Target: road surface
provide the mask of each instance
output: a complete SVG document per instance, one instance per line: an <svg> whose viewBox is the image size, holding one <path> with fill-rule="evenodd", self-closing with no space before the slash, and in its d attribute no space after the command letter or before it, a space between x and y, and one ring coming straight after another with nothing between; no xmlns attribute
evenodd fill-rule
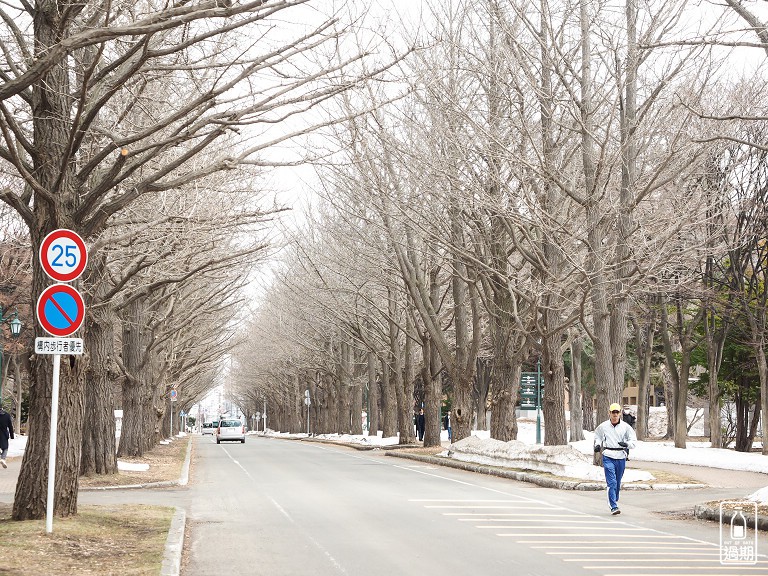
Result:
<svg viewBox="0 0 768 576"><path fill-rule="evenodd" d="M720 531L716 523L693 520L689 517L654 513L677 508L680 500L706 499L706 493L622 492L620 516L609 516L604 492L561 491L385 456L383 451L359 451L321 443L290 441L249 436L246 444L217 444L208 437L197 437L187 503L188 535L182 575L239 574L274 576L308 576L505 575L568 576L591 575L733 575L768 574L768 560L763 556L756 565L721 566ZM768 539L760 534L757 552L768 552Z"/></svg>

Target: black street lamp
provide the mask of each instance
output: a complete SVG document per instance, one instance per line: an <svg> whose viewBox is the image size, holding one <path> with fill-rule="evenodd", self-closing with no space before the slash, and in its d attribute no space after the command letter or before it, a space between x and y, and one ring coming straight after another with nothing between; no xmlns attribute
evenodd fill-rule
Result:
<svg viewBox="0 0 768 576"><path fill-rule="evenodd" d="M9 324L11 335L15 338L19 336L22 327L22 323L18 318L17 312L15 311L8 316L4 316L4 311L1 305L0 308L0 406L2 406L3 378L4 337L3 324Z"/></svg>

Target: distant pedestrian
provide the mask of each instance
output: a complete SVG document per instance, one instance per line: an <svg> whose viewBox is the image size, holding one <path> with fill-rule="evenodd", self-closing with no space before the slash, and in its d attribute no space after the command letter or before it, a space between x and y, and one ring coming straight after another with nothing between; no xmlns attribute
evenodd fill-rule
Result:
<svg viewBox="0 0 768 576"><path fill-rule="evenodd" d="M608 498L611 514L616 515L621 513L618 506L622 476L624 472L629 449L634 448L637 439L633 428L621 419L622 408L618 403L610 404L610 418L599 425L595 432L594 449L596 453L602 452L602 460L608 491Z"/></svg>
<svg viewBox="0 0 768 576"><path fill-rule="evenodd" d="M416 428L417 436L419 441L423 441L425 430L425 421L424 410L420 409L419 413L416 418Z"/></svg>
<svg viewBox="0 0 768 576"><path fill-rule="evenodd" d="M628 424L633 428L635 427L636 417L632 412L629 406L625 405L623 411L622 416L622 420Z"/></svg>
<svg viewBox="0 0 768 576"><path fill-rule="evenodd" d="M7 468L6 458L9 446L9 438L14 439L14 433L12 420L11 416L0 407L0 464L3 468Z"/></svg>

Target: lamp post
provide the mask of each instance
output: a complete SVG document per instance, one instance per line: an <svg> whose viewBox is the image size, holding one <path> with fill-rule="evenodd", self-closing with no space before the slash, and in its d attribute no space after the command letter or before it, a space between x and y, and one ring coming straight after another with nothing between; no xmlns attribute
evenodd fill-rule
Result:
<svg viewBox="0 0 768 576"><path fill-rule="evenodd" d="M0 406L2 406L3 392L3 371L4 333L2 327L3 324L8 323L13 337L18 337L21 331L22 323L18 318L17 312L13 312L8 317L4 316L4 311L1 305L0 307Z"/></svg>

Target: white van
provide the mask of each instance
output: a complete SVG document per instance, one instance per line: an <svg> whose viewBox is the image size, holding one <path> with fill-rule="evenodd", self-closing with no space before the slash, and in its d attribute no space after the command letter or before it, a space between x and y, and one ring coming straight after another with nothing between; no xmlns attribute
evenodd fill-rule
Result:
<svg viewBox="0 0 768 576"><path fill-rule="evenodd" d="M202 435L214 435L218 427L218 422L204 422L202 428Z"/></svg>
<svg viewBox="0 0 768 576"><path fill-rule="evenodd" d="M223 441L240 441L241 443L245 443L245 428L242 422L237 419L222 419L219 424L216 434L216 439L217 445Z"/></svg>

